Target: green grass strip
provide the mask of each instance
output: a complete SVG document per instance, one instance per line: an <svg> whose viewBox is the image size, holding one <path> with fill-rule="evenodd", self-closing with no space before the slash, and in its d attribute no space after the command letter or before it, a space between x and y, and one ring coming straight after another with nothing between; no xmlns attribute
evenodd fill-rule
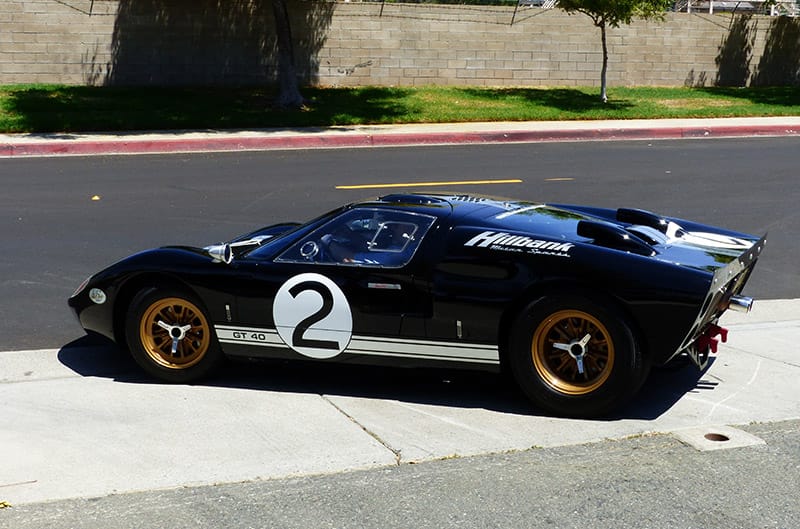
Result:
<svg viewBox="0 0 800 529"><path fill-rule="evenodd" d="M306 88L301 91L310 103L301 111L281 111L273 108L274 93L270 88L247 87L140 87L134 88L36 85L0 86L0 133L25 133L205 129L251 129L281 127L319 127L376 124L453 122L689 118L800 115L800 87L728 88L610 88L608 104L601 103L597 88L493 88L437 87L394 88L382 87L336 88Z"/></svg>

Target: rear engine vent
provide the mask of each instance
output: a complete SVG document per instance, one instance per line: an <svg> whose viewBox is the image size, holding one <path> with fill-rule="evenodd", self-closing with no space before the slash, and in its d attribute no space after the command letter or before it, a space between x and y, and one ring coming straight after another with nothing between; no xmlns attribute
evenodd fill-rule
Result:
<svg viewBox="0 0 800 529"><path fill-rule="evenodd" d="M640 238L613 224L583 220L577 224L577 234L582 237L593 239L596 244L613 249L635 253L641 255L651 256L656 253L647 243Z"/></svg>
<svg viewBox="0 0 800 529"><path fill-rule="evenodd" d="M620 222L648 226L664 233L666 233L668 221L662 217L646 210L623 208L617 209L616 219Z"/></svg>

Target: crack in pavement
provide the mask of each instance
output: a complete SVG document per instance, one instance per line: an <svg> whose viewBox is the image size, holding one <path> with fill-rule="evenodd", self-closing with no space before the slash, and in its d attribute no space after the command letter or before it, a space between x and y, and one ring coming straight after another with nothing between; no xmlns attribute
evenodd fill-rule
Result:
<svg viewBox="0 0 800 529"><path fill-rule="evenodd" d="M320 398L327 403L357 426L368 435L393 454L395 458L395 463L398 467L401 463L401 450L392 447L378 435L359 422L356 418L349 414L342 408L325 395L320 394Z"/></svg>

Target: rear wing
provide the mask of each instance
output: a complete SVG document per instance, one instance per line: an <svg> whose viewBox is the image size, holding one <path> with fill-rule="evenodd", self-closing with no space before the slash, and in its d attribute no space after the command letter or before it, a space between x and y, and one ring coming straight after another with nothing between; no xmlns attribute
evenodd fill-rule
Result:
<svg viewBox="0 0 800 529"><path fill-rule="evenodd" d="M670 359L683 352L687 353L690 358L700 369L704 369L707 364L708 356L710 351L716 352L716 335L721 334L724 342L726 337L726 331L716 325L719 319L728 308L744 307L749 311L749 303L742 304L739 295L743 289L766 243L766 234L740 255L726 265L715 270L710 283L709 289L702 306L694 323L678 349Z"/></svg>

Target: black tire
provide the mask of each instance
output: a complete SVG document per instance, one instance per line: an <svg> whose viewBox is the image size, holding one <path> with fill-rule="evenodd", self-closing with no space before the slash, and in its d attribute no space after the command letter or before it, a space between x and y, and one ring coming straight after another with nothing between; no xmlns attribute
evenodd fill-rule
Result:
<svg viewBox="0 0 800 529"><path fill-rule="evenodd" d="M192 296L174 289L147 288L138 292L131 302L126 323L126 338L129 349L135 361L149 374L163 381L173 383L185 383L197 381L209 375L224 359L209 318L201 303Z"/></svg>
<svg viewBox="0 0 800 529"><path fill-rule="evenodd" d="M511 371L520 389L536 406L554 415L583 418L603 416L626 402L641 386L649 370L627 321L611 305L578 295L544 297L531 303L522 311L513 324L509 355Z"/></svg>

